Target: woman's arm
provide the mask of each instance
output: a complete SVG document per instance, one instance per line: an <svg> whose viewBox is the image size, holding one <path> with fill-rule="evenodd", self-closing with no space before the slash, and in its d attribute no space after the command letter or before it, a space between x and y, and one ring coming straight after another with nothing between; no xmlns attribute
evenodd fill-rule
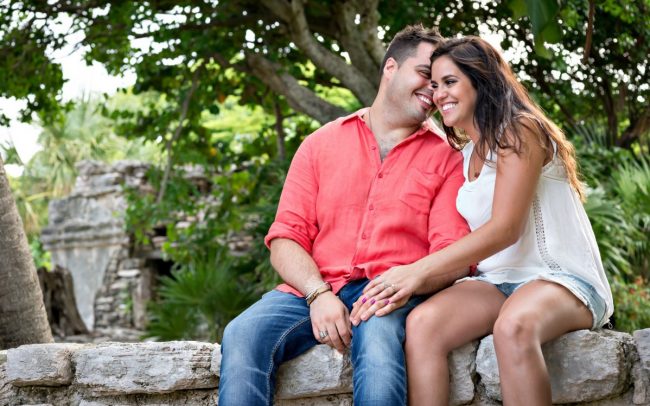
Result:
<svg viewBox="0 0 650 406"><path fill-rule="evenodd" d="M366 303L357 302L352 314L353 322L359 315L361 320L365 320L376 312L378 316L384 315L401 306L414 294L425 294L440 289L441 281L449 280L449 275L464 267L489 257L515 243L520 236L526 223L547 153L541 142L538 132L530 129L538 127L520 124L521 153L518 155L511 150L499 151L496 180L491 218L487 223L456 242L411 264L392 268L368 285L365 290ZM374 299L376 304L369 304Z"/></svg>

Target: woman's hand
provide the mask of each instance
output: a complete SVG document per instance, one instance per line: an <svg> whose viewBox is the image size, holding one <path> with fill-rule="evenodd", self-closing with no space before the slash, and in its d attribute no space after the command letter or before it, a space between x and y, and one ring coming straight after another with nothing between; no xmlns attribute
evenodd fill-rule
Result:
<svg viewBox="0 0 650 406"><path fill-rule="evenodd" d="M357 326L361 321L365 321L374 315L379 316L383 316L405 305L421 284L420 275L412 264L410 265L396 266L391 268L383 274L369 282L365 288L361 297L354 303L350 318L353 325Z"/></svg>

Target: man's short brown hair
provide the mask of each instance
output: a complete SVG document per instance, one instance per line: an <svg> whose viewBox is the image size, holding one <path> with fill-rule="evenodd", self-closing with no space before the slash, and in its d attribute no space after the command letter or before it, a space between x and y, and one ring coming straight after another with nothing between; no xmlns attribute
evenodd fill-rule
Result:
<svg viewBox="0 0 650 406"><path fill-rule="evenodd" d="M380 71L380 75L383 74L384 67L388 58L394 58L399 65L406 59L414 55L420 43L425 42L437 45L444 40L437 28L426 28L421 24L416 24L407 26L396 34L390 43L381 65Z"/></svg>

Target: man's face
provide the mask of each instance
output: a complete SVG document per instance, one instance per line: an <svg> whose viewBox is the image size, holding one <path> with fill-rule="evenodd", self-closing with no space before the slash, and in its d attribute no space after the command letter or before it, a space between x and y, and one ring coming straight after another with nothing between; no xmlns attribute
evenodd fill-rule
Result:
<svg viewBox="0 0 650 406"><path fill-rule="evenodd" d="M430 80L430 57L433 52L435 47L431 43L422 42L419 45L415 54L408 58L398 65L395 60L388 60L393 64L388 67L387 77L389 81L386 94L389 101L404 114L404 118L412 122L420 123L426 119L432 111L434 107L432 100L432 90Z"/></svg>

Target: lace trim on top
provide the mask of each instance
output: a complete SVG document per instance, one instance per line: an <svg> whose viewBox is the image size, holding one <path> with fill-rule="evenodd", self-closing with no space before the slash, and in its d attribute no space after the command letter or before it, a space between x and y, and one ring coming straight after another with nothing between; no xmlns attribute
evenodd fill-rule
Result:
<svg viewBox="0 0 650 406"><path fill-rule="evenodd" d="M551 256L548 250L545 237L545 231L543 218L538 195L536 194L533 201L533 210L535 225L536 240L538 249L541 257L545 264L553 271L562 271L561 267Z"/></svg>

